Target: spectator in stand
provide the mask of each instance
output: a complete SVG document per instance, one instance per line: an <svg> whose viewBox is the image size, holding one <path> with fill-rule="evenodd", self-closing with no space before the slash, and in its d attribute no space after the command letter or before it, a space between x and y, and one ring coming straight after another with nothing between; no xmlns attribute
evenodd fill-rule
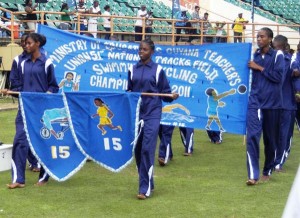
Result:
<svg viewBox="0 0 300 218"><path fill-rule="evenodd" d="M208 35L208 32L211 27L212 27L208 19L209 14L207 13L208 12L204 13L204 16L202 20L202 25L203 35ZM212 42L212 40L208 40L212 38L211 37L203 36L203 42L205 43Z"/></svg>
<svg viewBox="0 0 300 218"><path fill-rule="evenodd" d="M153 18L153 13L152 11L148 11L147 13L146 20L146 33L150 33L154 32L152 30L153 20L150 18ZM145 37L151 39L151 37L152 36L148 35Z"/></svg>
<svg viewBox="0 0 300 218"><path fill-rule="evenodd" d="M217 43L220 43L225 41L227 40L223 40L226 38L223 38L223 28L225 25L225 23L217 22L215 27L214 28L216 31L216 36L214 41Z"/></svg>
<svg viewBox="0 0 300 218"><path fill-rule="evenodd" d="M98 29L97 26L98 26L97 22L98 18L96 16L92 16L89 18L88 27L88 31L92 33L95 39L96 37L97 39L97 33ZM89 14L93 14L97 15L95 14L101 15L101 12L99 6L99 2L96 0L94 0L93 5L90 9L89 12Z"/></svg>
<svg viewBox="0 0 300 218"><path fill-rule="evenodd" d="M183 9L180 14L179 12L176 18L178 20L175 24L176 28L176 35L175 42L178 42L180 39L181 30L184 29L186 34L189 34L191 29L191 23L187 21L189 20L189 19L186 12L188 11L184 9ZM193 41L192 40L192 38L190 35L188 41L189 42Z"/></svg>
<svg viewBox="0 0 300 218"><path fill-rule="evenodd" d="M76 12L72 11L69 11L69 7L67 3L63 3L61 7L61 12L65 13L61 15L61 21L63 21L60 25L60 29L65 30L72 30L72 27L70 15L72 15Z"/></svg>
<svg viewBox="0 0 300 218"><path fill-rule="evenodd" d="M38 3L35 3L35 5L32 5L32 0L26 0L25 3L25 11L27 14L26 20L28 20L27 23L28 26L31 31L35 31L36 24L37 20L37 15L34 13L32 12L36 11L36 9L38 5Z"/></svg>
<svg viewBox="0 0 300 218"><path fill-rule="evenodd" d="M103 17L104 21L103 23L104 29L108 32L110 33L105 34L105 39L108 40L110 39L111 24L111 20L110 7L111 6L107 5L104 8L105 12L104 10L103 16L104 15L107 17Z"/></svg>
<svg viewBox="0 0 300 218"><path fill-rule="evenodd" d="M140 33L142 33L143 27L143 20L141 18L146 17L148 13L147 14L146 7L145 5L141 5L140 11L139 9L137 13L137 18L139 18L141 19L136 19L135 26L135 33L139 33L137 34L135 36L135 41L141 41L142 39L142 35Z"/></svg>
<svg viewBox="0 0 300 218"><path fill-rule="evenodd" d="M110 40L115 41L119 41L118 37L116 35L112 35L110 38Z"/></svg>
<svg viewBox="0 0 300 218"><path fill-rule="evenodd" d="M78 30L78 15L79 14L80 14L80 18L79 22L80 22L80 34L83 35L84 33L85 32L81 32L82 31L86 31L87 29L87 22L86 18L83 14L87 13L89 11L86 8L85 4L83 0L80 0L77 7L77 11L78 13L76 16L74 16L75 27L74 30Z"/></svg>
<svg viewBox="0 0 300 218"><path fill-rule="evenodd" d="M240 43L242 42L242 38L245 27L246 28L244 24L250 22L246 20L243 17L243 13L239 13L237 18L234 21L233 27L234 35L234 43L240 42Z"/></svg>
<svg viewBox="0 0 300 218"><path fill-rule="evenodd" d="M190 30L191 34L197 34L199 29L200 29L200 22L201 20L199 12L200 14L200 8L199 6L195 6L194 11L192 14L192 21L195 21L191 23L193 24L192 25L193 29Z"/></svg>

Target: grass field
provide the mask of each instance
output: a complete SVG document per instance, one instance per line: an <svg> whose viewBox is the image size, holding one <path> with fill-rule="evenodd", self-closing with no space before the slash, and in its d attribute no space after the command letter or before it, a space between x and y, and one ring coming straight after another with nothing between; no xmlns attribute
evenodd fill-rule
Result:
<svg viewBox="0 0 300 218"><path fill-rule="evenodd" d="M135 167L134 161L125 169L119 173L112 173L92 162L87 163L78 173L67 181L59 183L51 179L45 187L38 187L32 186L37 180L38 174L27 170L26 175L26 187L22 189L8 190L5 185L11 181L10 171L0 172L0 217L229 217L268 217L272 218L281 217L296 172L298 168L300 152L299 143L300 134L295 130L294 146L285 167L286 173L274 173L269 183L260 184L254 187L247 187L245 183L247 178L245 151L243 144L243 136L227 134L224 135L224 143L219 145L211 144L208 140L205 132L196 130L195 135L195 150L192 157L186 157L182 155L183 149L177 129L175 129L173 139L174 158L168 166L160 167L157 162L155 168L155 190L153 196L145 201L137 200L138 177ZM14 121L16 110L0 112L0 139L6 143L12 143L14 132Z"/></svg>

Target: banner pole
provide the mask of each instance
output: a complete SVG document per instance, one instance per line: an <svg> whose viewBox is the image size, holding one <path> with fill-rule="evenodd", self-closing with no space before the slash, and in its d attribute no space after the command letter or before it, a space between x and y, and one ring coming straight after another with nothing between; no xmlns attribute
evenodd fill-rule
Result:
<svg viewBox="0 0 300 218"><path fill-rule="evenodd" d="M141 95L144 96L152 96L167 97L173 97L173 94L171 93L148 93L142 92ZM7 90L0 90L0 93L11 95L18 95L21 93L19 92Z"/></svg>

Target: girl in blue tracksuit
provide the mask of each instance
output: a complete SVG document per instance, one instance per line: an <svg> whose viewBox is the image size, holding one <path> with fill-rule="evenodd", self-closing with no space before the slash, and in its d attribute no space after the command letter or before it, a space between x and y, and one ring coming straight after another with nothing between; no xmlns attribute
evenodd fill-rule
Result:
<svg viewBox="0 0 300 218"><path fill-rule="evenodd" d="M276 148L279 143L280 128L280 114L282 106L282 87L285 69L285 65L283 52L274 50L270 46L273 37L273 33L271 29L265 27L259 30L257 36L257 42L259 49L255 52L253 61L249 61L248 66L252 71L252 77L251 90L248 103L247 124L247 161L248 179L246 183L248 185L256 185L260 177L259 160L259 144L262 131L265 150L264 148L265 160L262 174L261 181L268 181L274 167L274 163Z"/></svg>
<svg viewBox="0 0 300 218"><path fill-rule="evenodd" d="M295 116L296 105L294 93L293 80L292 74L293 72L291 61L291 56L286 50L287 44L288 46L287 40L288 41L286 37L281 35L277 35L273 41L273 45L274 49L280 50L284 52L285 70L285 75L282 89L283 101L282 109L281 113L280 128L280 142L278 145L276 152L275 171L280 172L282 171L282 167L284 163L286 158L286 154L289 149L291 145L293 133Z"/></svg>
<svg viewBox="0 0 300 218"><path fill-rule="evenodd" d="M14 58L11 70L10 77L18 76L18 70L20 66L20 63L28 57L28 55L25 49L25 40L28 34L29 33L24 33L21 38L21 46L23 49L23 50L22 54L19 55ZM30 169L35 172L41 171L40 170L39 164L38 162L34 155L32 153L30 149L29 148L27 158L30 165ZM11 79L13 79L12 77Z"/></svg>
<svg viewBox="0 0 300 218"><path fill-rule="evenodd" d="M171 144L173 131L175 127L174 126L160 125L159 132L160 144L159 146L158 161L161 166L163 166L168 163L168 161L172 159L173 157L172 146ZM182 142L185 148L185 152L182 154L185 156L192 156L193 151L194 139L194 129L192 128L183 127L179 127L180 134Z"/></svg>
<svg viewBox="0 0 300 218"><path fill-rule="evenodd" d="M25 42L26 42L25 48L29 56L22 61L18 71L13 73L10 77L11 86L13 91L57 93L59 88L54 73L54 67L50 59L47 59L44 54L40 52L40 48L46 43L46 38L40 34L34 33L30 33L26 38ZM13 144L12 159L12 183L7 185L11 189L25 187L25 177L26 159L29 147L29 146L24 129L24 126L20 110L18 112L16 119L16 133ZM47 181L49 177L42 167L40 174L40 181L36 184L42 184Z"/></svg>
<svg viewBox="0 0 300 218"><path fill-rule="evenodd" d="M297 103L296 118L296 124L299 131L300 131L300 41L299 44L297 46L297 52L293 57L293 63L294 69L293 67L294 73L293 71L294 81L294 85L295 91L297 95L295 95L295 96Z"/></svg>
<svg viewBox="0 0 300 218"><path fill-rule="evenodd" d="M137 196L138 199L145 199L150 196L151 192L154 188L153 175L153 171L156 145L162 110L162 100L171 102L174 99L178 98L178 94L173 93L172 98L163 98L156 96L142 96L142 101L140 106L139 119L145 123L140 128L141 132L136 144L135 151L135 155L139 178L139 193ZM159 93L172 93L166 76L161 66L153 62L151 58L155 49L154 43L149 39L141 41L139 48L140 61L131 68L128 72L128 91L136 92Z"/></svg>

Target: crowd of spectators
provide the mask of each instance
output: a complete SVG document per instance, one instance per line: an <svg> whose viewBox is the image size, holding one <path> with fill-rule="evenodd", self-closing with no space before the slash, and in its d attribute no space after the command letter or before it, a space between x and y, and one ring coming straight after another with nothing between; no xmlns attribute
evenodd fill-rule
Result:
<svg viewBox="0 0 300 218"><path fill-rule="evenodd" d="M108 33L104 34L104 39L110 39L112 30L111 9L111 5L106 5L102 8L100 8L98 0L94 0L91 7L87 8L85 4L85 0L79 0L76 6L73 10L70 10L68 3L62 3L60 12L65 13L60 15L59 22L53 22L57 27L63 30L71 30L83 34L90 33L95 38L99 37L99 26ZM210 16L206 11L201 17L200 12L200 7L196 5L191 15L184 9L172 15L176 22L174 22L175 34L175 42L183 41L190 42L193 40L206 43L212 43L227 42L227 32L224 30L225 22L210 22L208 18ZM134 22L135 41L141 41L143 34L143 30L146 34L146 38L151 38L151 34L153 33L153 22L155 22L152 11L147 9L146 5L141 5L136 15L135 24ZM31 32L35 31L35 27L37 22L37 14L35 12L38 6L37 2L33 5L32 0L25 0L26 21L23 26ZM232 27L234 34L234 42L242 42L242 36L245 26L244 24L248 22L239 14L238 18L234 20L234 24ZM99 20L97 15L101 15L101 21Z"/></svg>

